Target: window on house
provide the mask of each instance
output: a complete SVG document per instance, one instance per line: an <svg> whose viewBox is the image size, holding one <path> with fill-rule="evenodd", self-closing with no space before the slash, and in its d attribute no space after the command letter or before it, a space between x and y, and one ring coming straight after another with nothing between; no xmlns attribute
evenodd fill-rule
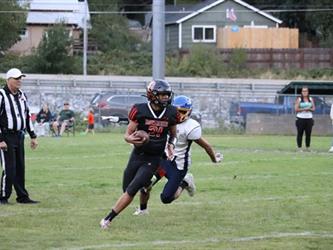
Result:
<svg viewBox="0 0 333 250"><path fill-rule="evenodd" d="M23 38L28 37L28 30L25 28L23 28L20 32L20 37Z"/></svg>
<svg viewBox="0 0 333 250"><path fill-rule="evenodd" d="M207 42L207 43L216 41L216 26L193 26L192 29L192 41L195 42Z"/></svg>

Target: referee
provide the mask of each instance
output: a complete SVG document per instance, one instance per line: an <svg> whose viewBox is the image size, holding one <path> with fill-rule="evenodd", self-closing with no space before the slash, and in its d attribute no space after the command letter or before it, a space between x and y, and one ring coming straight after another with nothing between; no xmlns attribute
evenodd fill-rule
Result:
<svg viewBox="0 0 333 250"><path fill-rule="evenodd" d="M17 196L16 202L24 204L31 204L38 203L38 201L31 200L27 191L25 188L25 167L24 144L24 139L26 130L29 134L31 139L31 148L35 149L38 144L30 118L30 115L26 95L20 90L22 77L26 77L18 68L11 68L6 75L6 86L0 90L0 148L1 162L3 170L1 179L0 194L0 205L4 205L8 204L8 200L12 192L12 186L14 186Z"/></svg>

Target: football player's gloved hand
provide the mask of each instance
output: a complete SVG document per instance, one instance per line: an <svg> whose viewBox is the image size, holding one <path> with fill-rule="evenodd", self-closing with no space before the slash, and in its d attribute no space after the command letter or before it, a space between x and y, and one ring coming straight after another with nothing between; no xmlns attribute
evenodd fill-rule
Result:
<svg viewBox="0 0 333 250"><path fill-rule="evenodd" d="M215 155L216 163L221 163L223 159L223 154L219 153L221 152L216 152Z"/></svg>

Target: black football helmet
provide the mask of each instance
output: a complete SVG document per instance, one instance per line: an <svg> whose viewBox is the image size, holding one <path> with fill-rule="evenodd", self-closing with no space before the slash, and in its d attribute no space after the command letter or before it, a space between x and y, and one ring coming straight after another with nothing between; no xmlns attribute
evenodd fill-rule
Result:
<svg viewBox="0 0 333 250"><path fill-rule="evenodd" d="M165 80L157 79L150 82L147 87L147 97L149 101L161 107L165 107L172 103L173 94L170 84ZM166 100L161 100L158 96L162 94L166 94L170 97Z"/></svg>

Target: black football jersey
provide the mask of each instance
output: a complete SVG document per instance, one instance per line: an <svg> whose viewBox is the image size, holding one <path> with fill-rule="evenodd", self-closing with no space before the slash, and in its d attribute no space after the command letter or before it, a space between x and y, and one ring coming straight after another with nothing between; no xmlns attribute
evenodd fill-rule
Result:
<svg viewBox="0 0 333 250"><path fill-rule="evenodd" d="M135 148L137 153L143 153L151 155L162 155L165 149L167 138L169 131L169 127L177 124L177 109L173 106L170 105L163 109L159 112L153 111L149 103L143 103L139 104L135 104L131 109L129 113L129 120L130 120L138 124L137 129L146 131L149 135L150 139L149 142L141 146Z"/></svg>

